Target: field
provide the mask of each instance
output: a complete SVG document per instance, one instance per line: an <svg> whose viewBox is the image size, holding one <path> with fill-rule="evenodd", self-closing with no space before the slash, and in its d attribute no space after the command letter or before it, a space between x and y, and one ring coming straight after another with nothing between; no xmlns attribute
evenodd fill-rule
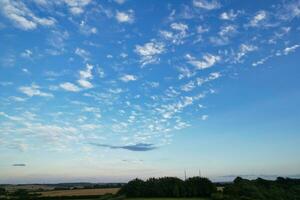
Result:
<svg viewBox="0 0 300 200"><path fill-rule="evenodd" d="M65 190L59 190L40 192L40 193L42 197L50 197L67 196L82 196L97 195L112 194L116 194L119 190L119 188L101 188L99 189L83 189Z"/></svg>
<svg viewBox="0 0 300 200"><path fill-rule="evenodd" d="M128 198L126 199L124 200L208 200L210 199L200 198Z"/></svg>
<svg viewBox="0 0 300 200"><path fill-rule="evenodd" d="M8 191L15 191L19 189L24 189L30 191L35 191L40 189L45 190L52 190L56 187L47 185L39 184L26 184L24 185L7 185L3 187Z"/></svg>
<svg viewBox="0 0 300 200"><path fill-rule="evenodd" d="M126 199L124 200L208 200L210 199L200 198L128 198ZM78 200L97 200L96 198L94 199L75 199Z"/></svg>

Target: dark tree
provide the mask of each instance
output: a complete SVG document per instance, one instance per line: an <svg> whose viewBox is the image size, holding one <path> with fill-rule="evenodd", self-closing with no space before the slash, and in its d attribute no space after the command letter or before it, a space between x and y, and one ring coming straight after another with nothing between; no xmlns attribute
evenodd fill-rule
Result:
<svg viewBox="0 0 300 200"><path fill-rule="evenodd" d="M128 197L187 197L209 197L212 193L216 191L216 188L213 183L209 180L205 178L196 177L188 179L187 181L182 181L181 179L174 177L163 177L161 178L151 178L144 182L144 181L137 179L131 181L126 185L122 187L119 193L124 194Z"/></svg>
<svg viewBox="0 0 300 200"><path fill-rule="evenodd" d="M187 192L187 196L190 197L210 197L212 193L216 192L216 188L214 184L208 179L206 178L197 177L194 177L187 179L185 182Z"/></svg>
<svg viewBox="0 0 300 200"><path fill-rule="evenodd" d="M6 196L6 189L4 188L0 188L0 200L2 196L3 197Z"/></svg>

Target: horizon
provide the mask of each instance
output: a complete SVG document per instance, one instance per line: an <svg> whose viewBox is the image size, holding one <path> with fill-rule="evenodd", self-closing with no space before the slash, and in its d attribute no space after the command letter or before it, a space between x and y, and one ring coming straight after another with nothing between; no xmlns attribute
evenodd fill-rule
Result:
<svg viewBox="0 0 300 200"><path fill-rule="evenodd" d="M0 182L0 185L46 185L67 184L85 183L90 184L119 184L119 183L123 184L135 179L140 179L145 181L150 178L160 178L158 177L153 177L149 176L151 177L146 177L142 178L136 177L122 181L114 180L116 181L108 182L103 181L105 182L100 181L101 178L97 178L92 181L83 181L86 180L93 180L90 178L82 179L81 181L71 180L69 181L71 182L58 182L54 180L49 182L43 182L43 180L39 180L36 182L19 182L15 180L8 180L12 182ZM228 183L233 182L235 178L239 177L250 180L254 180L258 178L261 178L267 180L275 180L280 177L287 178L296 179L300 179L300 175L287 175L283 176L271 175L253 175L248 174L250 175L228 175L213 177L209 177L201 176L200 177L205 178L207 178L213 182L214 183ZM186 180L185 179L184 175L183 177L177 176L161 176L164 177L174 177L178 178L182 180ZM187 179L193 177L198 177L200 176L199 175L192 175L186 177Z"/></svg>
<svg viewBox="0 0 300 200"><path fill-rule="evenodd" d="M183 0L150 1L118 0L99 1L95 0L59 0L55 1L33 0L23 2L16 0L2 0L0 7L0 184L10 183L57 182L91 182L99 180L106 182L125 182L137 177L142 179L164 176L184 177L184 170L188 171L188 176L197 176L201 169L201 176L214 180L236 175L275 177L300 177L300 123L300 68L300 0L257 1Z"/></svg>

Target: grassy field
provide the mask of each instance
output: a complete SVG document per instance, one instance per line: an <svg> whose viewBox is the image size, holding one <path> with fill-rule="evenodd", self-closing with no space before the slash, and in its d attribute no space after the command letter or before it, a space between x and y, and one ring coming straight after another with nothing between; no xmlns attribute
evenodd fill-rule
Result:
<svg viewBox="0 0 300 200"><path fill-rule="evenodd" d="M124 200L209 200L211 199L199 198L128 198L126 199ZM75 199L78 200L99 200L96 198L94 199Z"/></svg>
<svg viewBox="0 0 300 200"><path fill-rule="evenodd" d="M83 189L65 190L59 190L40 192L40 193L42 197L50 197L67 196L80 196L97 195L112 194L116 194L119 190L119 188L102 188L100 189Z"/></svg>
<svg viewBox="0 0 300 200"><path fill-rule="evenodd" d="M208 200L210 199L200 198L128 198L126 199L124 200Z"/></svg>

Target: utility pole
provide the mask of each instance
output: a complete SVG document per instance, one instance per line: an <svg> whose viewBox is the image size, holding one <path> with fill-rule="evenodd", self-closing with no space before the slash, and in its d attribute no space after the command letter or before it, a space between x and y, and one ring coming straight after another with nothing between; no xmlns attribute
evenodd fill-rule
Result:
<svg viewBox="0 0 300 200"><path fill-rule="evenodd" d="M199 177L201 177L201 170L199 168Z"/></svg>
<svg viewBox="0 0 300 200"><path fill-rule="evenodd" d="M186 179L186 170L184 170L184 171L185 181Z"/></svg>

